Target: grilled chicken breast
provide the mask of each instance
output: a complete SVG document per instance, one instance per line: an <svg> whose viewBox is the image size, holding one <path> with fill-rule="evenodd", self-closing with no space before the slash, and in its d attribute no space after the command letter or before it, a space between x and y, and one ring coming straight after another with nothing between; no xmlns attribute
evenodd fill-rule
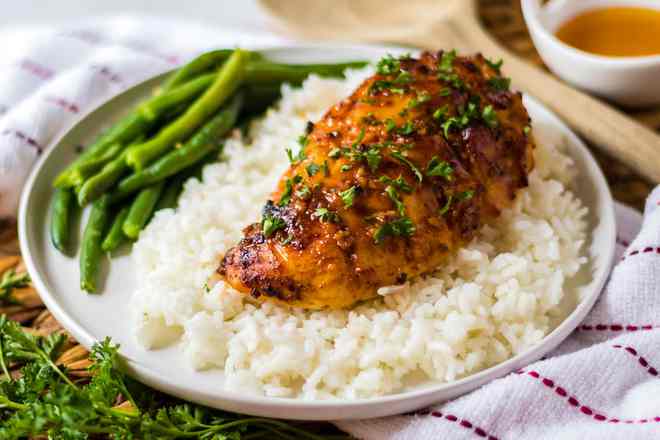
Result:
<svg viewBox="0 0 660 440"><path fill-rule="evenodd" d="M519 94L509 91L509 81L499 74L499 66L479 55L463 57L451 52L425 53L418 59L385 57L378 65L378 73L364 81L351 96L332 107L319 122L309 124L300 153L290 157L292 163L264 208L262 221L246 227L243 239L226 253L217 271L219 276L233 287L255 298L305 308L343 308L376 296L379 287L400 284L413 277L428 273L443 263L448 255L472 239L481 227L514 201L516 190L527 185L527 176L533 166L533 144L529 131L530 120Z"/></svg>

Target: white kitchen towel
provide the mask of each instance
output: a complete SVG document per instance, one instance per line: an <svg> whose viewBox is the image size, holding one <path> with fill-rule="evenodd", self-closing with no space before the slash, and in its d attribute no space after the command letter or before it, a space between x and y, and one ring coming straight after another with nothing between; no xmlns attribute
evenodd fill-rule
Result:
<svg viewBox="0 0 660 440"><path fill-rule="evenodd" d="M643 220L637 212L618 204L617 209L618 232L616 261L606 287L587 318L570 337L544 359L455 400L407 415L369 420L338 422L339 427L364 440L516 439L557 440L660 439L660 186L647 199Z"/></svg>
<svg viewBox="0 0 660 440"><path fill-rule="evenodd" d="M168 19L139 19L129 16L107 19L90 19L63 29L29 28L0 32L0 44L3 54L0 60L0 218L15 217L21 189L34 162L61 132L67 129L84 113L140 81L173 68L205 50L222 47L266 47L292 41L263 29L258 31L222 26L211 28L202 25Z"/></svg>
<svg viewBox="0 0 660 440"><path fill-rule="evenodd" d="M414 414L380 419L336 423L343 429L364 440L433 440L461 438L472 439L660 439L660 212L660 188L648 200L642 232L638 233L642 221L638 213L617 205L618 233L618 260L606 289L584 324L547 358L458 399ZM229 29L210 29L181 22L120 17L115 19L94 20L62 30L36 29L0 33L3 57L0 61L0 218L15 215L18 198L25 178L34 162L55 137L91 108L143 79L172 68L203 50L238 45L244 47L267 46L290 41L265 32L258 33Z"/></svg>

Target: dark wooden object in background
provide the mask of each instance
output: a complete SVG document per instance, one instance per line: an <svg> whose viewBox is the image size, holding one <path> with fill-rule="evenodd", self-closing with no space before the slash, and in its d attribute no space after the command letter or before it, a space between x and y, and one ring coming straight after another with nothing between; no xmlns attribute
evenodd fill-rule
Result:
<svg viewBox="0 0 660 440"><path fill-rule="evenodd" d="M502 44L523 58L528 60L532 63L545 67L534 46L528 33L523 19L519 0L480 0L480 14L484 25L496 38ZM614 158L606 156L594 148L590 149L603 169L615 199L641 210L648 195L653 185L633 172ZM621 109L629 116L634 118L657 131L660 131L660 107L641 111ZM506 63L503 70L506 71Z"/></svg>

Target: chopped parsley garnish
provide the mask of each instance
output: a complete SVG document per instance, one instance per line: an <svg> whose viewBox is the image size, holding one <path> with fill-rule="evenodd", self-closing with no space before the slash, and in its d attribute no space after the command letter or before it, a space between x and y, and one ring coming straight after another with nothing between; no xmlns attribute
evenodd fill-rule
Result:
<svg viewBox="0 0 660 440"><path fill-rule="evenodd" d="M264 215L262 222L262 231L265 237L267 238L274 234L278 230L282 229L287 225L281 218L270 215Z"/></svg>
<svg viewBox="0 0 660 440"><path fill-rule="evenodd" d="M378 168L381 162L382 158L380 151L377 147L372 147L367 150L364 154L367 164L369 168L374 173Z"/></svg>
<svg viewBox="0 0 660 440"><path fill-rule="evenodd" d="M413 108L417 107L422 104L427 102L431 99L431 95L426 91L421 91L423 92L420 92L408 102L407 107L409 108Z"/></svg>
<svg viewBox="0 0 660 440"><path fill-rule="evenodd" d="M358 135L358 136L351 146L351 148L355 148L359 146L363 140L365 136L365 129L363 128L362 127Z"/></svg>
<svg viewBox="0 0 660 440"><path fill-rule="evenodd" d="M483 109L482 114L482 118L488 127L493 128L497 126L498 125L498 121L496 112L494 110L492 105L488 105Z"/></svg>
<svg viewBox="0 0 660 440"><path fill-rule="evenodd" d="M297 197L301 198L302 199L306 199L310 197L311 193L311 192L308 186L306 185L304 185L295 193Z"/></svg>
<svg viewBox="0 0 660 440"><path fill-rule="evenodd" d="M457 128L461 129L467 126L472 119L479 117L479 96L473 96L467 104L467 107L461 110L459 106L459 116L456 116L448 118L444 121L441 127L446 138L449 138L449 133L452 128ZM495 116L488 113L492 111L492 105L485 116L488 118Z"/></svg>
<svg viewBox="0 0 660 440"><path fill-rule="evenodd" d="M444 73L442 72L438 74L438 79L442 80L446 82L456 89L461 90L465 88L465 85L463 81L457 74L453 73Z"/></svg>
<svg viewBox="0 0 660 440"><path fill-rule="evenodd" d="M438 68L441 71L448 73L453 70L453 63L457 55L456 51L453 50L448 52L443 52Z"/></svg>
<svg viewBox="0 0 660 440"><path fill-rule="evenodd" d="M306 154L304 150L304 147L301 147L297 154L297 155L294 156L292 150L289 148L286 149L286 153L291 164L293 165L304 160L306 158Z"/></svg>
<svg viewBox="0 0 660 440"><path fill-rule="evenodd" d="M439 213L441 216L448 212L449 209L451 205L453 199L453 195L450 194L447 199L444 206L440 208Z"/></svg>
<svg viewBox="0 0 660 440"><path fill-rule="evenodd" d="M385 188L385 192L395 205L398 212L400 216L405 216L405 206L399 197L398 193L394 187L389 185Z"/></svg>
<svg viewBox="0 0 660 440"><path fill-rule="evenodd" d="M379 61L376 68L378 74L385 75L390 75L395 73L400 70L400 63L399 59L395 58L390 54L388 54Z"/></svg>
<svg viewBox="0 0 660 440"><path fill-rule="evenodd" d="M300 183L302 179L300 175L296 175L293 179L290 178L285 181L285 190L282 195L278 204L280 206L284 206L289 204L293 190L294 185Z"/></svg>
<svg viewBox="0 0 660 440"><path fill-rule="evenodd" d="M330 174L327 160L324 160L324 161L320 168L321 168L323 172L325 177L328 177L329 175Z"/></svg>
<svg viewBox="0 0 660 440"><path fill-rule="evenodd" d="M385 122L385 126L386 130L388 133L395 129L396 128L396 124L395 123L392 119L388 118Z"/></svg>
<svg viewBox="0 0 660 440"><path fill-rule="evenodd" d="M405 135L406 136L411 134L414 133L415 129L413 122L409 120L402 126L398 129L398 131L401 135Z"/></svg>
<svg viewBox="0 0 660 440"><path fill-rule="evenodd" d="M405 85L410 83L414 80L410 72L405 71L401 71L393 83L399 85Z"/></svg>
<svg viewBox="0 0 660 440"><path fill-rule="evenodd" d="M458 194L458 198L462 200L468 200L474 197L475 191L473 190L467 190Z"/></svg>
<svg viewBox="0 0 660 440"><path fill-rule="evenodd" d="M308 143L308 136L306 135L302 135L298 137L298 142L301 147L301 149L305 147Z"/></svg>
<svg viewBox="0 0 660 440"><path fill-rule="evenodd" d="M386 176L380 176L379 181L387 185L391 185L400 190L409 193L413 192L413 187L408 184L405 180L401 174L396 179L392 179Z"/></svg>
<svg viewBox="0 0 660 440"><path fill-rule="evenodd" d="M494 62L491 60L487 58L485 58L485 60L486 64L497 72L499 73L500 69L503 64L503 61L504 60L500 59L496 62Z"/></svg>
<svg viewBox="0 0 660 440"><path fill-rule="evenodd" d="M373 95L374 94L380 91L389 89L391 87L392 83L391 81L383 80L377 80L372 83L372 84L369 89L369 93Z"/></svg>
<svg viewBox="0 0 660 440"><path fill-rule="evenodd" d="M439 93L439 96L444 97L449 96L451 93L451 89L447 88L443 88Z"/></svg>
<svg viewBox="0 0 660 440"><path fill-rule="evenodd" d="M449 132L452 127L460 127L460 124L458 118L454 117L452 117L448 119L442 124L442 127L445 138L449 138Z"/></svg>
<svg viewBox="0 0 660 440"><path fill-rule="evenodd" d="M341 166L340 169L341 172L346 172L348 171L353 167L349 164L345 164Z"/></svg>
<svg viewBox="0 0 660 440"><path fill-rule="evenodd" d="M340 196L346 208L353 206L355 196L357 192L357 187L355 186L351 186L351 187L343 191L339 192L339 196Z"/></svg>
<svg viewBox="0 0 660 440"><path fill-rule="evenodd" d="M329 210L326 208L317 208L313 214L311 214L315 217L319 218L320 221L325 222L337 222L339 219L338 215L334 212Z"/></svg>
<svg viewBox="0 0 660 440"><path fill-rule="evenodd" d="M423 178L423 176L420 170L407 158L400 152L398 151L394 151L390 154L401 162L407 165L413 172L419 181L422 182Z"/></svg>
<svg viewBox="0 0 660 440"><path fill-rule="evenodd" d="M311 177L318 173L321 167L313 162L306 167L306 171L309 177Z"/></svg>
<svg viewBox="0 0 660 440"><path fill-rule="evenodd" d="M489 85L496 90L501 91L505 91L509 90L510 86L511 80L510 78L502 77L493 77L488 80L487 83Z"/></svg>
<svg viewBox="0 0 660 440"><path fill-rule="evenodd" d="M427 166L426 173L427 176L436 176L443 177L447 180L451 180L454 169L448 162L441 160L436 156L433 156L429 162Z"/></svg>
<svg viewBox="0 0 660 440"><path fill-rule="evenodd" d="M407 217L401 217L401 218L385 223L376 230L373 236L375 244L380 244L388 237L408 237L414 234L415 230L415 227L412 221Z"/></svg>
<svg viewBox="0 0 660 440"><path fill-rule="evenodd" d="M341 152L341 151L339 148L335 147L333 148L332 148L328 154L328 157L333 158L331 159L336 159L340 156Z"/></svg>
<svg viewBox="0 0 660 440"><path fill-rule="evenodd" d="M447 104L446 104L434 111L433 115L432 115L434 119L439 120L444 120L448 112L449 108Z"/></svg>
<svg viewBox="0 0 660 440"><path fill-rule="evenodd" d="M531 129L531 127L529 126L525 126L523 129L523 133L526 135L528 135L530 133Z"/></svg>

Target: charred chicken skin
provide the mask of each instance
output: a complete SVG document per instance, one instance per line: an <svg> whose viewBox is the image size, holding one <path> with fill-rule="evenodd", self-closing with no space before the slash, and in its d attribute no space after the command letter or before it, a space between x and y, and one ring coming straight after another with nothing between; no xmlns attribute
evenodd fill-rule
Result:
<svg viewBox="0 0 660 440"><path fill-rule="evenodd" d="M518 189L527 186L527 177L533 166L533 142L529 132L530 120L519 93L509 92L509 80L500 75L499 66L480 55L461 57L453 52L423 53L419 59L386 57L378 63L376 74L365 80L351 96L330 108L321 120L308 126L299 155L289 153L291 164L263 209L262 221L244 228L244 238L226 253L218 269L218 276L239 291L256 299L310 309L351 307L356 302L376 297L378 288L405 283L407 279L434 271L450 254L473 238L480 228L512 203Z"/></svg>

